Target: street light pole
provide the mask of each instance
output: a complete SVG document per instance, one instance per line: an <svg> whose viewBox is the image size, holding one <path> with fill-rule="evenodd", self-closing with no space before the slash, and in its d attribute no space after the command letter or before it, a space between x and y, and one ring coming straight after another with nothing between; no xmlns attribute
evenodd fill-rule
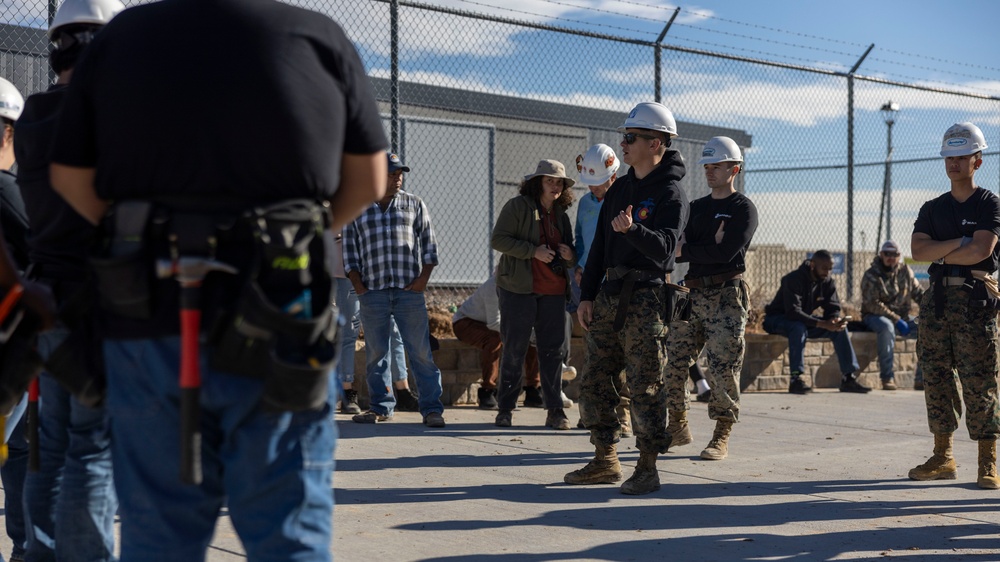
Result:
<svg viewBox="0 0 1000 562"><path fill-rule="evenodd" d="M880 108L887 126L887 151L885 163L884 181L883 188L883 204L885 213L886 229L886 240L892 239L891 216L892 203L891 182L891 166L893 146L892 145L892 129L895 122L895 113L899 111L899 107L898 103L889 101ZM881 244L881 241L876 240L876 245ZM881 224L879 231L881 234Z"/></svg>

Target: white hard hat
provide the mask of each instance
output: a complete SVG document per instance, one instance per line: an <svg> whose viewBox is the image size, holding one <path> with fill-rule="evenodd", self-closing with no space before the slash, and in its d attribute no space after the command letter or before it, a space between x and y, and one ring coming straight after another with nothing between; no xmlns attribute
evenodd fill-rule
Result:
<svg viewBox="0 0 1000 562"><path fill-rule="evenodd" d="M609 180L618 170L620 163L613 149L608 145L599 143L591 146L585 154L577 156L576 161L580 182L589 186L595 186L603 184Z"/></svg>
<svg viewBox="0 0 1000 562"><path fill-rule="evenodd" d="M970 122L963 122L952 125L946 132L943 137L942 146L940 153L942 157L971 155L984 150L988 147L982 132L978 127Z"/></svg>
<svg viewBox="0 0 1000 562"><path fill-rule="evenodd" d="M617 130L621 131L630 128L648 129L667 133L671 137L677 137L677 131L676 122L672 113L666 106L656 102L642 102L633 108L624 122Z"/></svg>
<svg viewBox="0 0 1000 562"><path fill-rule="evenodd" d="M699 165L724 162L742 162L743 160L739 146L731 138L723 136L712 137L704 146L701 159L696 163Z"/></svg>
<svg viewBox="0 0 1000 562"><path fill-rule="evenodd" d="M86 24L103 25L108 23L116 14L126 8L119 0L65 0L58 9L48 30L48 35L51 40L56 30L66 25L75 24Z"/></svg>
<svg viewBox="0 0 1000 562"><path fill-rule="evenodd" d="M24 105L24 101L23 97L16 87L6 79L0 78L0 116L15 121L18 119L22 111Z"/></svg>

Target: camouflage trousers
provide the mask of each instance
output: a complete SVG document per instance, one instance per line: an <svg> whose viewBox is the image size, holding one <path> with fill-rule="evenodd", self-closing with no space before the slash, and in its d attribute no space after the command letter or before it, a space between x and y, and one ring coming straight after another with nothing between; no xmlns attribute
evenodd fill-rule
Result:
<svg viewBox="0 0 1000 562"><path fill-rule="evenodd" d="M972 440L995 439L1000 435L1000 405L998 401L998 374L1000 367L998 356L998 324L996 312L990 307L972 307L968 305L969 293L960 287L946 287L944 314L939 318L934 314L933 287L924 294L921 304L920 327L917 343L918 358L924 379L924 391L930 431L935 434L948 434L958 430L964 400L966 411L966 425Z"/></svg>
<svg viewBox="0 0 1000 562"><path fill-rule="evenodd" d="M712 389L708 410L710 419L737 422L740 408L740 378L745 352L745 329L748 318L749 304L746 284L691 290L689 297L691 301L691 313L688 321L675 320L670 324L667 339L668 364L667 373L667 397L669 410L681 411L689 409L686 386L690 368L704 348L708 365L707 375Z"/></svg>
<svg viewBox="0 0 1000 562"><path fill-rule="evenodd" d="M664 341L665 329L663 318L663 287L635 289L628 307L623 330L615 331L613 325L617 310L618 296L609 296L602 292L596 298L593 305L593 319L585 336L586 348L586 366L582 376L580 397L582 422L591 432L591 442L597 446L606 446L620 441L621 426L615 411L620 402L620 396L615 384L623 369L631 397L632 422L638 449L644 452L665 453L670 444L670 437L666 430L666 401L664 367L666 357Z"/></svg>

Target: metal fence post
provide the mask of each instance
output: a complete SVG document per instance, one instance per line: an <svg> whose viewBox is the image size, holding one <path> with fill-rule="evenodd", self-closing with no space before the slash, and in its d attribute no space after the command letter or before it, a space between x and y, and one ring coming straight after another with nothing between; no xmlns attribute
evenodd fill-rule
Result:
<svg viewBox="0 0 1000 562"><path fill-rule="evenodd" d="M847 173L847 253L846 260L847 296L848 300L853 300L854 296L854 243L853 239L854 221L854 74L874 47L874 42L867 49L847 74L848 91L847 132L848 136Z"/></svg>
<svg viewBox="0 0 1000 562"><path fill-rule="evenodd" d="M390 0L390 51L391 55L390 70L390 137L391 152L399 153L399 36L399 25L398 0Z"/></svg>
<svg viewBox="0 0 1000 562"><path fill-rule="evenodd" d="M670 19L656 40L654 48L654 69L655 91L655 101L662 104L662 88L661 65L662 48L661 44L681 9L680 7L677 7Z"/></svg>

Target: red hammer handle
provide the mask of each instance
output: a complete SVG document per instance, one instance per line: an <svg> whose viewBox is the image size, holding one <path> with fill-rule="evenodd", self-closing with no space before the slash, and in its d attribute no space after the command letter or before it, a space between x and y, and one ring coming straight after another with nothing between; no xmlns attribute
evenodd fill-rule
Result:
<svg viewBox="0 0 1000 562"><path fill-rule="evenodd" d="M183 483L198 485L202 482L200 415L200 390L201 382L199 360L199 335L201 312L197 307L199 286L182 287L180 318L181 326L180 389L180 403L181 427L180 476Z"/></svg>

